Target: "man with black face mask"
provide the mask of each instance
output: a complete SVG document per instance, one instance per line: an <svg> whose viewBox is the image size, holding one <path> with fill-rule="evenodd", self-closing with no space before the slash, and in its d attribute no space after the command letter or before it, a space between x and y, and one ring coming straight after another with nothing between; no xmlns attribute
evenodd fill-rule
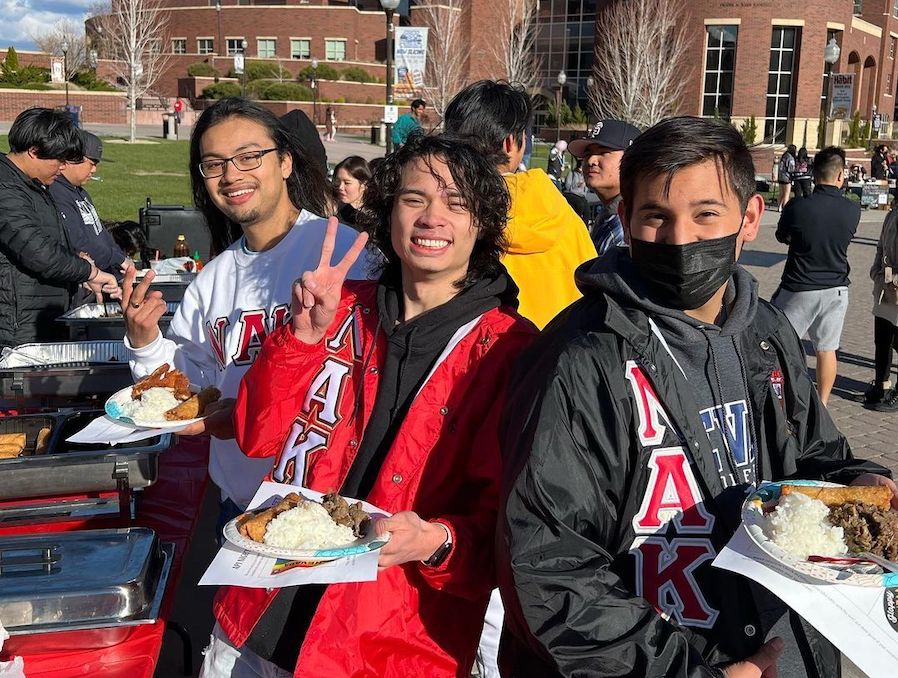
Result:
<svg viewBox="0 0 898 678"><path fill-rule="evenodd" d="M698 118L672 118L646 131L626 150L621 165L621 218L628 243L577 269L577 283L585 296L558 315L520 360L502 421L503 480L497 548L500 586L506 608L506 635L499 659L503 674L521 678L555 676L669 676L751 678L769 675L828 677L840 675L838 652L778 599L747 579L710 565L740 523L740 508L748 486L763 479L804 478L890 486L898 508L898 491L881 466L854 459L847 443L829 417L807 375L801 344L784 315L757 295L756 281L736 263L744 244L756 238L764 207L762 198L754 194L754 167L745 143L733 126Z"/></svg>

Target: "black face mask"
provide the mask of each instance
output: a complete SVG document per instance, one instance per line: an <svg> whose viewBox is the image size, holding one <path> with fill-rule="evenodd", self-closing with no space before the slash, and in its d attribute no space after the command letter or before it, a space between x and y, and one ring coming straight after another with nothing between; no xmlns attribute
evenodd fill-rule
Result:
<svg viewBox="0 0 898 678"><path fill-rule="evenodd" d="M701 307L729 280L735 268L737 232L729 236L679 245L649 242L630 238L631 258L634 266L643 279L651 285L656 301L665 307L680 310L693 310Z"/></svg>

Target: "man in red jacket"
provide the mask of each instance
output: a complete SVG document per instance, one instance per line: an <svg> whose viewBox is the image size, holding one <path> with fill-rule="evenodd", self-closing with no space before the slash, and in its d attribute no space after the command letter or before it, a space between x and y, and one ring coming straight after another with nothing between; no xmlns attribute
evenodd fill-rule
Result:
<svg viewBox="0 0 898 678"><path fill-rule="evenodd" d="M292 322L272 334L241 385L235 417L237 440L247 455L274 457L272 479L324 491L337 487L343 496L364 498L394 515L375 526L379 533L390 531L391 539L381 552L377 582L296 587L276 590L229 588L219 593L214 610L218 622L202 676L278 675L278 669L303 676L469 676L494 575L491 564L499 472L497 425L512 361L533 338L536 329L516 313L517 289L501 264L509 199L502 178L485 158L463 142L444 137L416 137L382 164L369 186L360 216L386 260L379 282L343 282L365 243L364 233L341 261L332 265L334 221L322 250L319 268L304 274L294 287Z"/></svg>

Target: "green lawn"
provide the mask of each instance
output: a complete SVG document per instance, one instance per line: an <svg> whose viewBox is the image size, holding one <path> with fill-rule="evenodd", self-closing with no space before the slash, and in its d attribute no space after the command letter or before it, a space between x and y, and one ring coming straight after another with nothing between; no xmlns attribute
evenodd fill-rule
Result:
<svg viewBox="0 0 898 678"><path fill-rule="evenodd" d="M103 181L90 181L86 186L102 220L138 220L138 210L146 204L146 198L150 197L154 204L179 204L192 206L188 167L189 141L167 141L157 140L147 143L128 144L104 137L103 159L96 174ZM0 135L0 148L4 152L8 151L7 135Z"/></svg>

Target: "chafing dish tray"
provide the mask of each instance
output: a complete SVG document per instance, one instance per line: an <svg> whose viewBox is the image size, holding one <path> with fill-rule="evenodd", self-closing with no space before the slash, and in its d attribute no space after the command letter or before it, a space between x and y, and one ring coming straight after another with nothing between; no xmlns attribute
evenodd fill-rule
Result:
<svg viewBox="0 0 898 678"><path fill-rule="evenodd" d="M0 538L0 618L11 635L65 631L153 623L158 617L171 565L173 545L161 545L156 534L148 528L134 528L94 530Z"/></svg>
<svg viewBox="0 0 898 678"><path fill-rule="evenodd" d="M0 417L0 433L26 433L26 447L21 456L0 460L0 500L6 500L120 490L125 483L130 488L142 488L153 484L158 476L159 454L171 446L174 439L173 434L165 434L142 441L113 446L96 444L91 445L67 443L66 439L83 428L93 419L104 414L101 410L80 412L10 417ZM45 452L41 453L34 448L37 434L43 427L50 427L50 438Z"/></svg>
<svg viewBox="0 0 898 678"><path fill-rule="evenodd" d="M182 300L187 287L191 284L196 277L195 273L182 272L180 273L172 273L156 274L148 289L151 291L160 291L167 302L179 302ZM144 275L139 275L139 279L135 281L135 286L142 281Z"/></svg>
<svg viewBox="0 0 898 678"><path fill-rule="evenodd" d="M85 304L74 309L59 317L57 321L68 325L70 338L74 341L109 339L121 340L124 336L124 320L119 302L108 302L103 304ZM160 330L164 333L168 329L173 315L178 307L179 303L170 301L167 305L166 313L160 318L159 324Z"/></svg>
<svg viewBox="0 0 898 678"><path fill-rule="evenodd" d="M23 344L12 349L4 349L0 365L0 397L9 399L22 398L66 398L110 395L133 382L128 363L131 353L120 340L44 343Z"/></svg>

